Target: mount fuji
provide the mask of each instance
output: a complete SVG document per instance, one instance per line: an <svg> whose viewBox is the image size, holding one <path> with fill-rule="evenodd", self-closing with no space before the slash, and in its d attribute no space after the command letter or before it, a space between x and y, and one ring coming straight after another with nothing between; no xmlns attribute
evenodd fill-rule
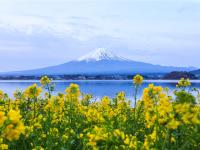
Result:
<svg viewBox="0 0 200 150"><path fill-rule="evenodd" d="M191 71L196 69L198 68L190 67L181 67L167 66L155 65L148 63L139 62L121 57L108 50L104 48L99 48L90 53L77 59L78 60L73 60L66 63L60 65L37 69L32 70L18 71L6 73L3 74L6 75L73 75L82 74L87 75L85 74L92 75L101 75L112 74L114 75L129 74L142 73L140 74L157 73L168 73L172 71Z"/></svg>

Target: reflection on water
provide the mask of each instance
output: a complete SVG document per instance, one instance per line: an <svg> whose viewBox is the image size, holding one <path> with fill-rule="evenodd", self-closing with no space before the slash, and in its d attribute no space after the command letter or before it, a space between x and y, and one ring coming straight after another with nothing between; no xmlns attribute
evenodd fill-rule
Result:
<svg viewBox="0 0 200 150"><path fill-rule="evenodd" d="M115 96L117 92L123 91L125 92L127 97L130 98L133 96L133 86L132 81L117 80L107 80L95 81L97 80L89 81L75 81L69 80L71 81L54 81L56 85L54 94L55 94L59 92L64 92L67 86L71 83L75 83L79 85L81 90L83 93L92 94L97 98L99 98L106 95L106 96L113 97ZM0 81L0 89L7 93L8 95L12 97L12 93L17 89L23 90L28 86L34 83L41 84L37 81ZM152 80L148 80L150 81L145 81L140 88L139 91L138 97L140 97L144 88L148 86L148 84L153 83L154 85L158 85L163 87L167 87L170 89L170 93L171 92L175 89L177 81L168 81L156 80L158 81ZM200 88L200 81L192 81L192 87L190 88L195 87Z"/></svg>

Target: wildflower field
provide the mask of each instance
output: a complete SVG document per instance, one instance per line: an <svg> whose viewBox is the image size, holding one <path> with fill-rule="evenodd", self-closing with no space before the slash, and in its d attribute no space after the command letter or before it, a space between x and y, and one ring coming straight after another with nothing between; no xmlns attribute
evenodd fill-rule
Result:
<svg viewBox="0 0 200 150"><path fill-rule="evenodd" d="M84 149L95 150L113 150L117 149L122 150L136 149L141 150L155 149L159 150L174 149L187 149L196 150L200 149L200 107L199 103L200 95L198 89L190 89L190 81L187 79L181 79L177 84L177 90L174 91L174 96L170 96L167 89L151 84L144 89L142 98L137 98L137 92L143 81L142 76L137 75L133 78L134 90L133 100L126 99L124 91L117 93L115 98L104 97L99 101L94 101L91 95L85 95L80 92L78 85L72 84L66 88L66 93L60 93L56 96L51 95L54 88L54 86L49 78L45 76L41 80L41 86L34 84L23 91L15 91L13 99L9 98L3 91L0 91L0 149L23 150L47 150L80 150ZM41 94L45 92L45 96Z"/></svg>

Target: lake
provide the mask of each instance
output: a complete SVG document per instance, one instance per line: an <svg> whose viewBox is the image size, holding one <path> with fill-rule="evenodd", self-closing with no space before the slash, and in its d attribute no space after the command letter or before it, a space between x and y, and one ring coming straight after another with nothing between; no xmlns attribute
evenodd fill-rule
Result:
<svg viewBox="0 0 200 150"><path fill-rule="evenodd" d="M69 80L65 81L54 81L55 85L55 90L54 94L65 91L66 87L70 85L70 83L75 83L79 85L82 93L93 94L94 98L98 99L104 96L114 97L115 96L117 92L124 91L126 94L127 98L131 99L133 96L133 88L132 80ZM21 81L17 80L8 80L10 81L1 80L0 83L0 89L4 91L6 93L11 97L13 97L13 93L16 89L23 90L28 86L32 85L34 83L38 83L36 84L40 85L39 81L31 80L26 81L28 80ZM171 80L146 80L142 85L139 90L138 95L139 98L142 94L143 89L148 86L148 84L152 83L163 87L169 87L171 93L176 87L176 85L177 81ZM192 84L191 88L196 87L200 89L200 80L195 80L190 82L192 82Z"/></svg>

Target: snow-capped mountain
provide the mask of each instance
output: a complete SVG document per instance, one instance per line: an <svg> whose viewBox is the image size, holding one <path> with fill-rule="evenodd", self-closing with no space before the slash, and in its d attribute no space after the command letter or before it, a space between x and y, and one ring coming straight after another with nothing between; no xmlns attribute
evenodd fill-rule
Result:
<svg viewBox="0 0 200 150"><path fill-rule="evenodd" d="M3 74L10 75L74 75L78 74L93 75L91 74L98 75L102 75L111 74L115 75L130 74L140 73L142 74L147 73L145 74L152 73L168 73L172 71L189 71L197 69L193 67L183 67L163 66L150 64L148 63L138 62L118 56L112 52L107 50L104 48L99 48L84 56L83 56L76 60L70 61L66 63L60 65L37 69L34 70L18 71L6 73Z"/></svg>
<svg viewBox="0 0 200 150"><path fill-rule="evenodd" d="M87 61L87 62L91 61L95 61L108 60L126 60L125 58L118 56L111 51L110 51L105 48L100 48L96 49L95 51L93 51L90 53L79 58L78 61Z"/></svg>

